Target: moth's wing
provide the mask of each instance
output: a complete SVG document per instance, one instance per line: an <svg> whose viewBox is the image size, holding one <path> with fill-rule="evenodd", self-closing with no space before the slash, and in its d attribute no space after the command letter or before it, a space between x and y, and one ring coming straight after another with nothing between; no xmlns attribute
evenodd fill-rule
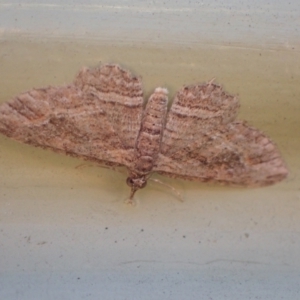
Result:
<svg viewBox="0 0 300 300"><path fill-rule="evenodd" d="M61 87L51 87L40 89L34 89L18 96L0 106L0 133L19 141L41 147L99 162L109 165L121 165L130 166L132 160L135 143L140 128L143 100L142 84L139 78L135 77L128 72L115 65L106 65L93 69L83 69L75 79L73 84Z"/></svg>
<svg viewBox="0 0 300 300"><path fill-rule="evenodd" d="M160 154L153 170L168 176L192 180L219 182L233 185L260 186L271 184L281 180L287 176L288 171L276 147L268 137L258 130L249 126L243 121L234 121L239 105L237 97L226 94L221 86L211 83L201 85L194 85L185 87L177 93L168 115L162 141Z"/></svg>

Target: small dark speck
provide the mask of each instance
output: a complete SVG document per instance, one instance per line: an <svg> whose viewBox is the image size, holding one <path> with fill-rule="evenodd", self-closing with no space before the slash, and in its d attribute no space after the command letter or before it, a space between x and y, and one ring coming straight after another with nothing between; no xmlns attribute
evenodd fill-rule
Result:
<svg viewBox="0 0 300 300"><path fill-rule="evenodd" d="M80 280L80 277L78 277L77 280Z"/></svg>
<svg viewBox="0 0 300 300"><path fill-rule="evenodd" d="M243 235L247 238L249 238L249 233L246 233Z"/></svg>
<svg viewBox="0 0 300 300"><path fill-rule="evenodd" d="M185 234L184 236L183 234L183 238L186 238Z"/></svg>
<svg viewBox="0 0 300 300"><path fill-rule="evenodd" d="M108 230L108 227L105 227L105 230Z"/></svg>
<svg viewBox="0 0 300 300"><path fill-rule="evenodd" d="M141 229L141 232L144 232L144 229Z"/></svg>
<svg viewBox="0 0 300 300"><path fill-rule="evenodd" d="M37 245L43 245L47 243L46 241L40 241L42 242L38 242Z"/></svg>

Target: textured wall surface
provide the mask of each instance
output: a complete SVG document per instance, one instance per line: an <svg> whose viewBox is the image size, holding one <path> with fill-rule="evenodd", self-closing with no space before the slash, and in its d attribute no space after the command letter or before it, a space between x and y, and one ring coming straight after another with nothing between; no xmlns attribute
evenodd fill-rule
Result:
<svg viewBox="0 0 300 300"><path fill-rule="evenodd" d="M240 1L236 0L226 1L217 0L189 1L185 0L147 1L81 1L66 0L62 1L0 1L0 32L4 33L15 32L38 35L90 38L117 42L139 42L187 44L191 45L205 42L216 43L231 42L254 43L258 45L264 45L268 44L275 45L282 44L289 45L300 38L299 4L297 0L285 2L280 0L266 1L255 0Z"/></svg>

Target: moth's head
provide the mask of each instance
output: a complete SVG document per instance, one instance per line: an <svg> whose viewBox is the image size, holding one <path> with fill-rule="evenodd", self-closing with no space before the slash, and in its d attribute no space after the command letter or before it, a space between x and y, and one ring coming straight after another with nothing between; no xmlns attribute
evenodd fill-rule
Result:
<svg viewBox="0 0 300 300"><path fill-rule="evenodd" d="M139 176L135 174L130 174L126 181L127 185L131 187L131 191L129 199L125 202L130 203L134 203L134 202L133 198L135 193L137 190L145 187L147 183L147 180L145 176Z"/></svg>
<svg viewBox="0 0 300 300"><path fill-rule="evenodd" d="M145 176L137 177L136 178L134 177L129 176L126 181L127 185L131 187L131 188L136 190L144 188L147 184L147 180Z"/></svg>

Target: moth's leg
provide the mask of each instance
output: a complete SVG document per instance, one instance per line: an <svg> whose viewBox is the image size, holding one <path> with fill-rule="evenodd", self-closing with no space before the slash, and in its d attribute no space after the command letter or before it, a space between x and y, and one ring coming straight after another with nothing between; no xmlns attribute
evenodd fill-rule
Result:
<svg viewBox="0 0 300 300"><path fill-rule="evenodd" d="M180 201L183 202L184 202L183 198L180 192L177 190L172 186L163 182L164 181L158 180L160 179L149 178L149 180L150 180L157 183L167 187L173 191L177 196Z"/></svg>
<svg viewBox="0 0 300 300"><path fill-rule="evenodd" d="M81 169L87 167L92 167L94 166L89 163L83 163L81 164L80 164L76 166L75 165L75 169Z"/></svg>
<svg viewBox="0 0 300 300"><path fill-rule="evenodd" d="M86 162L87 163L83 163L76 166L75 169L81 169L87 167L98 167L106 169L109 169L122 174L127 175L128 173L128 171L122 166L112 166L99 163L93 163L93 164Z"/></svg>
<svg viewBox="0 0 300 300"><path fill-rule="evenodd" d="M213 78L206 83L209 85L210 85L215 81L215 77Z"/></svg>

